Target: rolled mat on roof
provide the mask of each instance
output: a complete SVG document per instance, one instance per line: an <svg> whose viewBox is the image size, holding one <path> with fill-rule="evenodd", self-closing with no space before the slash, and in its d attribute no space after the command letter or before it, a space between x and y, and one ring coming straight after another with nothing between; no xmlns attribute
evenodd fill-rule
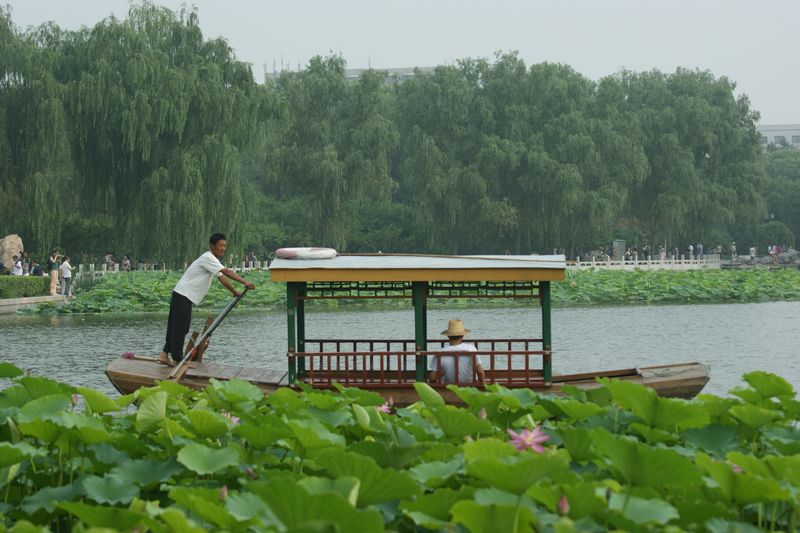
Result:
<svg viewBox="0 0 800 533"><path fill-rule="evenodd" d="M338 254L336 250L331 248L317 247L291 247L289 248L281 248L275 251L275 257L283 259L298 259L311 260L330 259L336 257Z"/></svg>

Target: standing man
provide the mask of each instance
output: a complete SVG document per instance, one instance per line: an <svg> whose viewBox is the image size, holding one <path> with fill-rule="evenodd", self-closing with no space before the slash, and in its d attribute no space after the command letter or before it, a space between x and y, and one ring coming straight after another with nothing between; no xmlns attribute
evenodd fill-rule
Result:
<svg viewBox="0 0 800 533"><path fill-rule="evenodd" d="M485 374L480 356L470 354L477 351L476 347L471 344L466 344L462 342L465 335L469 334L471 330L465 328L461 320L454 319L449 321L448 328L440 334L447 336L449 340L449 344L440 350L444 352L462 352L452 355L431 356L428 363L429 377L430 382L454 384L465 386L473 384L474 380L474 374L477 374L477 380L482 386L485 382ZM473 368L473 357L475 364Z"/></svg>
<svg viewBox="0 0 800 533"><path fill-rule="evenodd" d="M73 268L70 263L70 259L69 256L65 256L59 268L61 274L63 294L67 299L70 295L71 284L72 278L72 272Z"/></svg>
<svg viewBox="0 0 800 533"><path fill-rule="evenodd" d="M734 242L733 240L730 246L731 260L732 263L736 263L737 259L736 246L735 240Z"/></svg>
<svg viewBox="0 0 800 533"><path fill-rule="evenodd" d="M51 277L50 290L50 295L54 297L57 293L57 289L59 273L59 269L58 267L60 259L60 255L57 248L53 248L47 261L47 271Z"/></svg>
<svg viewBox="0 0 800 533"><path fill-rule="evenodd" d="M173 289L168 321L165 345L158 359L159 363L171 366L182 360L185 336L189 331L193 304L200 304L210 288L213 278L216 277L235 297L240 295L227 278L237 281L249 289L255 289L255 285L241 277L223 265L219 260L224 256L227 246L226 238L223 234L215 233L209 238L210 250L204 253L189 266ZM172 361L168 358L167 354L171 354Z"/></svg>

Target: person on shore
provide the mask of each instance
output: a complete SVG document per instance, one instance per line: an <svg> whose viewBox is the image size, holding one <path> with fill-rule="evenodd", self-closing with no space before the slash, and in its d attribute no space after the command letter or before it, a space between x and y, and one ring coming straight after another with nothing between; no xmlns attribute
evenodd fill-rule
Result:
<svg viewBox="0 0 800 533"><path fill-rule="evenodd" d="M734 263L737 261L736 244L733 240L730 246L731 260L732 263Z"/></svg>
<svg viewBox="0 0 800 533"><path fill-rule="evenodd" d="M226 238L223 234L215 233L209 239L209 251L205 252L188 267L174 288L170 305L165 343L163 349L158 358L158 362L171 367L182 360L185 337L189 331L193 304L199 304L203 299L209 290L214 276L236 297L240 294L228 280L228 278L240 283L249 289L255 289L255 285L224 266L220 260L224 256L227 246ZM168 353L171 357L172 361L168 358Z"/></svg>
<svg viewBox="0 0 800 533"><path fill-rule="evenodd" d="M131 262L128 256L124 254L121 264L121 271L130 271L131 267Z"/></svg>
<svg viewBox="0 0 800 533"><path fill-rule="evenodd" d="M465 328L462 320L454 319L449 321L448 328L440 333L448 337L450 343L439 351L462 352L454 355L431 356L428 362L429 380L434 383L441 383L467 385L473 384L475 374L477 374L478 381L482 386L485 382L485 374L480 356L470 354L477 351L475 345L463 343L463 338L472 331ZM473 357L475 364L473 368ZM456 364L458 368L456 373Z"/></svg>
<svg viewBox="0 0 800 533"><path fill-rule="evenodd" d="M45 275L38 261L34 259L32 262L31 271L30 275L33 276L41 276Z"/></svg>
<svg viewBox="0 0 800 533"><path fill-rule="evenodd" d="M23 271L22 262L18 256L14 255L12 258L12 264L11 275L18 276L23 276Z"/></svg>
<svg viewBox="0 0 800 533"><path fill-rule="evenodd" d="M62 293L66 298L70 297L71 286L72 280L72 272L73 268L68 260L70 260L69 256L65 256L59 268L61 276L62 284Z"/></svg>
<svg viewBox="0 0 800 533"><path fill-rule="evenodd" d="M60 255L57 248L53 248L47 262L47 270L50 274L51 278L50 289L50 295L53 296L57 295L57 289L59 274L59 265Z"/></svg>

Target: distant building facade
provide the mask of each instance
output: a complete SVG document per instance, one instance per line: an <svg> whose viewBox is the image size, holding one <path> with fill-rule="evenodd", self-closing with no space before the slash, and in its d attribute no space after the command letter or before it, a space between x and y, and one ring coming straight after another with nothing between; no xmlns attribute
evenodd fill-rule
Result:
<svg viewBox="0 0 800 533"><path fill-rule="evenodd" d="M783 124L781 125L757 125L756 128L761 137L761 142L764 147L773 144L786 144L796 148L800 148L800 124Z"/></svg>

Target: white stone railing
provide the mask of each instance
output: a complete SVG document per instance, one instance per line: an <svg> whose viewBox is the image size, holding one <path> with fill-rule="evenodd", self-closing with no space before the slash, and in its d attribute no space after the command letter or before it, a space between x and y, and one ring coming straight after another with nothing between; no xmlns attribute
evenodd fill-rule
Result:
<svg viewBox="0 0 800 533"><path fill-rule="evenodd" d="M679 259L669 259L651 258L647 260L630 260L618 261L597 257L593 257L589 260L578 258L574 261L567 261L567 268L571 270L599 269L620 270L675 270L682 271L704 269L721 269L721 261L719 255L712 254L706 256L702 259L692 258L688 259L681 255Z"/></svg>
<svg viewBox="0 0 800 533"><path fill-rule="evenodd" d="M113 268L109 268L105 263L98 266L93 264L86 265L80 264L74 274L75 279L89 276L93 279L107 275L121 272L119 263L115 263ZM247 261L235 266L227 266L237 272L266 269L268 265L269 261L259 261L251 262ZM140 266L136 267L134 271L165 272L170 270L162 263L160 268L156 268L152 265ZM185 262L183 272L189 266Z"/></svg>

